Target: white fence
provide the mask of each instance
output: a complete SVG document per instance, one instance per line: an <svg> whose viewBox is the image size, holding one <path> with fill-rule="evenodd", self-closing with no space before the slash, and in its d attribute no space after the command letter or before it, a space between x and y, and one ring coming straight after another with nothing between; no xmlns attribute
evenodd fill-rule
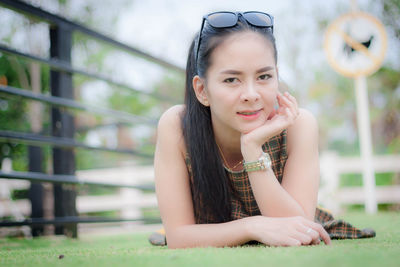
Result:
<svg viewBox="0 0 400 267"><path fill-rule="evenodd" d="M96 211L107 211L120 210L122 218L142 218L142 208L148 208L157 207L157 201L154 193L143 193L140 189L120 188L117 195L93 196L79 196L77 200L77 207L78 213L84 213ZM154 171L153 166L126 166L124 167L113 168L107 169L78 171L77 176L88 181L94 181L108 183L120 183L132 185L137 185L150 184L154 182Z"/></svg>
<svg viewBox="0 0 400 267"><path fill-rule="evenodd" d="M348 173L362 173L363 164L360 158L352 157L339 157L335 152L326 152L320 155L321 179L319 197L319 203L331 210L335 213L340 211L342 204L361 204L365 203L365 195L362 187L339 187L340 175ZM122 218L138 218L142 217L142 208L157 206L156 198L154 193L145 193L135 189L121 188L116 195L92 196L78 196L77 201L77 207L78 213L83 213L103 211L120 211ZM153 172L153 166L132 166L105 169L78 171L77 176L82 178L80 179L109 183L123 183L135 185L152 183L154 181ZM5 216L14 216L19 215L29 216L31 211L29 200L24 200L10 201L9 192L14 189L18 189L29 188L29 181L0 179L0 217ZM376 173L400 173L400 155L387 155L383 156L374 156L374 168ZM376 191L377 203L400 203L400 185L393 185L389 186L377 186Z"/></svg>
<svg viewBox="0 0 400 267"><path fill-rule="evenodd" d="M343 174L357 173L361 174L364 167L361 158L357 157L339 157L337 153L333 152L324 152L320 157L320 163L321 179L319 197L319 203L331 210L335 213L341 211L341 204L365 204L367 198L372 196L366 195L363 187L339 187L340 175ZM378 156L374 156L373 161L375 173L400 173L400 155L382 155ZM380 186L376 186L375 189L377 203L400 203L400 185Z"/></svg>
<svg viewBox="0 0 400 267"><path fill-rule="evenodd" d="M116 194L112 195L90 196L78 196L76 204L78 213L83 213L109 211L120 211L121 218L142 218L142 208L157 208L157 203L156 198L154 193L143 193L141 190L128 188L120 188ZM135 185L151 184L154 180L153 170L153 166L134 166L132 163L132 166L104 169L77 171L76 175L83 180L88 181L93 181L105 183L113 183ZM0 179L0 217L7 216L17 217L21 220L23 216L29 216L31 212L30 200L26 199L13 201L10 200L10 192L15 189L28 189L31 182L23 180L16 180Z"/></svg>

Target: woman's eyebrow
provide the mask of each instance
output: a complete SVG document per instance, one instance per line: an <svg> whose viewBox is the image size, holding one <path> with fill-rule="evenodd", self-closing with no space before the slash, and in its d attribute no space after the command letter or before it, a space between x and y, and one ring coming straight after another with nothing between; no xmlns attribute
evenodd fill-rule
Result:
<svg viewBox="0 0 400 267"><path fill-rule="evenodd" d="M237 70L229 69L227 70L225 70L220 73L223 74L227 74L238 75L242 74L242 72ZM260 73L268 71L273 69L275 68L271 66L267 66L257 70L256 73Z"/></svg>
<svg viewBox="0 0 400 267"><path fill-rule="evenodd" d="M221 74L229 74L238 75L243 73L241 71L228 69L229 70L222 71Z"/></svg>
<svg viewBox="0 0 400 267"><path fill-rule="evenodd" d="M256 73L260 73L265 72L271 70L272 70L275 68L271 66L267 66L265 67L264 67L256 71Z"/></svg>

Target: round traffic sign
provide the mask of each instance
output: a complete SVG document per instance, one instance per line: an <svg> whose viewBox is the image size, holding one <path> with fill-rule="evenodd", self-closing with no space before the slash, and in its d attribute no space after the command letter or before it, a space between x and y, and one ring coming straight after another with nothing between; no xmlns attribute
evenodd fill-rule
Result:
<svg viewBox="0 0 400 267"><path fill-rule="evenodd" d="M341 16L328 26L325 36L324 47L329 63L336 71L345 76L355 78L353 77L367 76L377 71L383 62L387 47L387 36L384 27L380 21L370 14L362 12L352 12Z"/></svg>

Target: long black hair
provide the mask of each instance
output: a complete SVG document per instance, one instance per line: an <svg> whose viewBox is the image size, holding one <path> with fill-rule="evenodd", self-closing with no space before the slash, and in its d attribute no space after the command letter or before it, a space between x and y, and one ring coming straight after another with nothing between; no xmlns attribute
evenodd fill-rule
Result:
<svg viewBox="0 0 400 267"><path fill-rule="evenodd" d="M190 46L186 69L185 108L182 118L182 129L185 142L190 161L193 181L192 182L192 194L195 216L197 217L199 210L209 218L213 218L213 222L225 222L231 220L231 206L230 199L232 194L230 181L224 168L215 139L212 125L210 108L203 105L197 99L193 88L192 81L196 74L205 79L207 71L211 63L211 55L215 48L219 45L231 34L246 31L251 31L259 33L272 43L275 61L277 63L277 54L274 36L270 28L266 28L256 27L249 24L240 16L236 26L228 28L214 28L206 23L201 34L201 43L198 51L198 62L196 62L196 56L197 46L196 41L198 36L195 37Z"/></svg>

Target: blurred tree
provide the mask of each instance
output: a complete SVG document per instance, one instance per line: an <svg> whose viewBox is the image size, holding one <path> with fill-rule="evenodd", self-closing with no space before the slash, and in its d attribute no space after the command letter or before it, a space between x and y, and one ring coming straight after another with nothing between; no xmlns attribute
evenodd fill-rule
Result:
<svg viewBox="0 0 400 267"><path fill-rule="evenodd" d="M367 78L373 149L374 154L400 154L400 57L400 0L383 0L364 2L364 7L359 9L375 16L382 21L388 34L389 40L389 49L383 65L377 72ZM320 126L320 150L336 150L340 155L355 156L360 156L357 125L356 104L353 79L346 78L334 72L332 68L325 61L316 69L314 79L308 88L308 97L310 106L316 113ZM328 11L323 9L314 12L321 38L328 25L341 15L350 11L348 3L337 3L333 9ZM391 185L400 183L400 175L395 173L375 173L376 185ZM362 174L347 174L341 175L340 186L362 185ZM391 209L398 210L400 206L392 205L379 205L379 209ZM348 207L351 209L355 205Z"/></svg>
<svg viewBox="0 0 400 267"><path fill-rule="evenodd" d="M369 92L370 96L372 128L373 143L375 144L375 153L400 153L400 76L400 72L387 67L382 67L378 72L369 79L369 86L371 89Z"/></svg>
<svg viewBox="0 0 400 267"><path fill-rule="evenodd" d="M384 0L380 2L383 7L382 18L382 20L385 25L389 26L394 32L397 39L400 39L400 19L399 21L400 13L400 0Z"/></svg>
<svg viewBox="0 0 400 267"><path fill-rule="evenodd" d="M317 103L318 116L321 132L321 149L333 149L344 155L359 155L359 151L355 101L353 80L344 77L336 73L325 63L315 74L315 79L309 87L308 94L311 103ZM367 78L369 97L369 103L373 143L373 149L376 154L395 153L400 153L400 70L396 60L389 59L378 72ZM372 11L373 15L381 19L389 33L394 32L397 39L399 38L400 5L398 0L385 0L381 2L370 2L368 12ZM337 4L336 14L328 16L323 12L315 13L321 36L323 35L327 26L331 21L347 11L341 4ZM398 41L395 45L400 46Z"/></svg>
<svg viewBox="0 0 400 267"><path fill-rule="evenodd" d="M48 24L39 21L22 15L16 12L1 7L0 11L9 26L0 28L0 42L20 51L47 58L49 54L49 43ZM128 0L110 1L27 1L33 4L54 13L58 13L73 20L77 20L90 27L94 25L103 33L111 33L113 29L120 10L124 5L128 4ZM23 98L11 96L6 94L0 94L0 124L2 130L8 130L49 134L50 107L35 101L28 101ZM23 60L0 52L0 80L2 84L33 91L35 93L49 93L49 68L35 62ZM88 38L81 34L74 34L73 64L78 67L91 70L93 72L111 71L104 62L112 49L110 47ZM26 145L18 145L2 142L0 146L0 161L5 157L11 157L13 161L13 169L19 171L28 171L27 149ZM78 75L74 80L75 94L80 100L82 84L91 80ZM51 169L51 164L44 166L48 159L42 161L44 169ZM77 136L82 140L85 136L85 131ZM47 157L50 153L48 146L45 150ZM91 161L87 165L94 166ZM52 203L48 199L45 203ZM78 154L77 161L81 160ZM91 156L84 159L91 159ZM95 121L100 121L96 117Z"/></svg>
<svg viewBox="0 0 400 267"><path fill-rule="evenodd" d="M5 94L0 94L0 124L2 130L9 130L14 129L20 131L26 131L29 129L29 125L26 119L26 115L23 111L27 109L27 103L18 98L10 97ZM0 142L0 165L5 157L9 157L14 159L14 168L21 170L26 170L27 167L25 154L26 150L25 146L7 142ZM18 75L16 71L11 67L11 63L7 57L2 54L0 57L0 76L2 81L1 84L19 87ZM22 65L23 63L17 63ZM18 60L14 58L13 60Z"/></svg>

